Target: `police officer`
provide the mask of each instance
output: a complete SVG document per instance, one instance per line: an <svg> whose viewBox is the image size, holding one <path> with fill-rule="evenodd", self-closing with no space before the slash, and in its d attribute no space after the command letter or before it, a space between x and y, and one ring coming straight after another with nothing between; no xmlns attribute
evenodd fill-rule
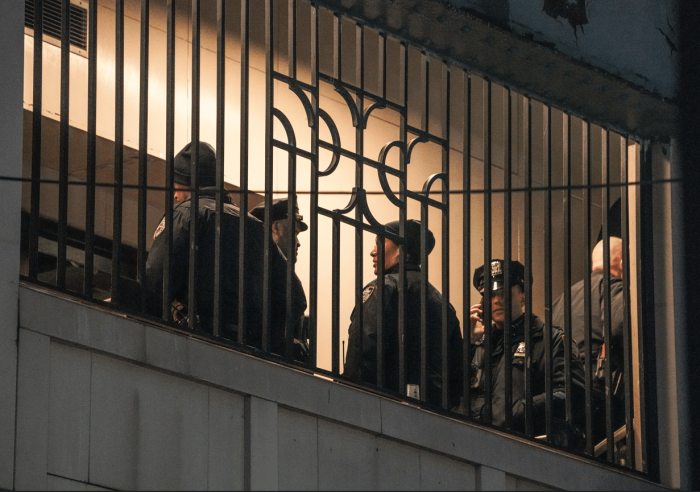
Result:
<svg viewBox="0 0 700 492"><path fill-rule="evenodd" d="M611 315L611 339L606 344L605 335L605 310L607 299L605 291L604 244L602 240L597 243L591 254L590 298L591 302L591 336L593 400L593 439L596 443L605 438L606 430L605 385L605 367L610 367L612 371L612 387L611 391L613 408L612 423L614 431L625 424L624 379L623 323L625 310L623 272L622 240L618 237L610 236L608 283L610 289ZM585 284L583 279L571 286L571 333L582 361L585 361L588 342L586 336L587 316L585 312ZM553 322L560 326L565 325L564 298L563 293L553 304L552 316Z"/></svg>
<svg viewBox="0 0 700 492"><path fill-rule="evenodd" d="M299 213L299 209L295 198L293 208L294 212L293 225L288 216L289 204L288 197L273 199L271 209L271 230L273 239L285 257L293 250L294 254L293 262L297 261L300 244L298 237L299 233L308 230L308 225L303 222L303 216ZM294 359L307 363L310 359L310 352L308 340L308 316L303 316L295 321L294 332ZM252 209L250 213L260 221L264 223L265 207L264 201ZM304 296L303 303L306 307L306 299L301 282L295 272L292 277L292 283L298 287L294 290Z"/></svg>
<svg viewBox="0 0 700 492"><path fill-rule="evenodd" d="M299 214L299 209L295 198L294 203L294 222L293 227L290 223L288 216L288 207L289 201L287 197L272 200L271 219L272 223L271 227L273 239L286 258L292 248L291 244L295 243L295 256L293 261L297 262L298 252L300 245L298 237L299 233L308 230L308 225L303 222L303 216ZM263 202L254 208L250 212L253 216L264 222L265 203Z"/></svg>
<svg viewBox="0 0 700 492"><path fill-rule="evenodd" d="M512 371L512 413L513 430L525 432L525 411L526 407L525 380L526 355L524 327L525 323L524 309L526 300L524 267L519 261L511 261L507 281L504 276L504 260L494 259L486 267L486 279L483 265L475 270L472 284L483 295L486 288L491 289L491 346L490 363L486 363L490 357L486 352L483 322L484 300L470 307L472 341L475 345L472 366L471 416L478 420L486 420L486 403L485 371L491 370L491 400L492 423L502 427L505 423L505 372ZM556 418L555 431L559 430L555 442L568 447L574 446L578 440L576 422L565 423L565 369L563 333L558 327L552 326L551 343L553 411ZM531 389L533 397L533 417L535 436L546 432L545 412L545 386L546 362L545 325L541 319L533 314L530 321L531 351ZM572 381L578 392L583 389L582 369L578 360L572 360ZM510 313L511 325L511 340L506 343L504 335L507 309ZM510 290L510 306L505 305L505 288Z"/></svg>
<svg viewBox="0 0 700 492"><path fill-rule="evenodd" d="M415 220L407 220L405 227L406 312L405 333L405 380L407 385L416 385L419 389L417 396L424 391L427 402L437 406L442 406L442 295L434 286L428 283L427 292L422 292L420 267L421 239L421 223ZM377 318L382 316L383 360L386 381L385 388L399 393L399 341L398 337L399 281L399 263L400 247L393 241L385 238L383 305L379 305L376 278L366 286L363 293L363 319L359 319L356 308L352 313L344 375L352 379L377 385ZM462 383L462 339L459 322L453 307L449 303L447 311L449 387L449 404L451 409L459 405ZM426 323L427 339L427 388L420 388L421 374L421 322ZM387 231L399 236L399 221L393 221L384 226ZM427 229L426 244L428 254L432 251L435 241L433 234ZM421 299L427 295L427 318L421 321ZM370 254L373 259L374 273L378 273L376 245Z"/></svg>
<svg viewBox="0 0 700 492"><path fill-rule="evenodd" d="M214 149L206 142L198 142L199 158L197 165L198 209L195 214L198 229L197 258L197 290L195 327L210 334L213 329L215 246L216 192L216 157ZM175 199L177 203L173 210L173 224L170 281L170 290L175 306L181 306L182 316L189 317L192 313L187 313L189 276L191 195L190 188L190 175L192 156L192 144L188 143L174 158ZM223 336L236 340L237 335L239 278L238 246L240 212L226 192L224 198L221 234L222 253L221 262L222 284ZM245 302L248 344L260 348L262 339L263 259L264 231L262 223L248 214L246 218L246 244ZM286 260L273 243L270 252L271 277L270 292L272 306L271 335L273 353L284 353L284 328L286 297ZM154 233L154 241L148 256L144 283L151 313L160 317L162 307L164 262L167 245L166 222L164 217ZM294 294L293 316L302 316L306 306L303 292Z"/></svg>

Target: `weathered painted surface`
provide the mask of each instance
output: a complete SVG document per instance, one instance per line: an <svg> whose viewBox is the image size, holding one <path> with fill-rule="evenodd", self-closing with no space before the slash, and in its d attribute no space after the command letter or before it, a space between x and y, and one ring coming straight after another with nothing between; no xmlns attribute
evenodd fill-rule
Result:
<svg viewBox="0 0 700 492"><path fill-rule="evenodd" d="M449 0L455 7L473 10L509 28L518 34L529 37L569 56L602 69L644 89L668 98L674 97L676 89L676 67L678 60L677 0L644 0L633 2L626 0L534 0L529 1Z"/></svg>

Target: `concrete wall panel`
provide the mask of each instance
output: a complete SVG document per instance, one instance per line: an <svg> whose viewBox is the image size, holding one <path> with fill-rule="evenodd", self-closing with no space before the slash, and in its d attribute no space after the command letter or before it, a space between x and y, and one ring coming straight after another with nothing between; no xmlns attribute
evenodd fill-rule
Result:
<svg viewBox="0 0 700 492"><path fill-rule="evenodd" d="M322 420L319 420L319 481L318 486L320 490L367 490L376 489L378 484L378 476L377 459L378 449L375 436L371 434Z"/></svg>
<svg viewBox="0 0 700 492"><path fill-rule="evenodd" d="M69 491L84 492L91 491L105 491L110 489L105 488L90 484L52 475L48 475L47 480L47 489L54 491Z"/></svg>
<svg viewBox="0 0 700 492"><path fill-rule="evenodd" d="M278 416L279 490L318 490L318 418L282 408L278 408Z"/></svg>
<svg viewBox="0 0 700 492"><path fill-rule="evenodd" d="M81 482L88 482L90 414L90 384L91 352L57 343L51 343L49 407L48 461L47 472Z"/></svg>
<svg viewBox="0 0 700 492"><path fill-rule="evenodd" d="M420 458L421 473L420 476L420 486L421 490L476 490L476 470L473 465L455 460L451 458L426 451L421 451Z"/></svg>
<svg viewBox="0 0 700 492"><path fill-rule="evenodd" d="M420 452L418 449L399 443L385 439L376 438L377 460L377 490L421 490L421 482L420 475L421 471L420 460Z"/></svg>
<svg viewBox="0 0 700 492"><path fill-rule="evenodd" d="M208 490L242 490L244 483L244 398L239 395L209 387L209 422L208 483Z"/></svg>
<svg viewBox="0 0 700 492"><path fill-rule="evenodd" d="M205 386L111 358L95 355L93 359L92 378L92 413L90 439L90 482L114 488L134 489L203 490L207 485L208 427L208 392Z"/></svg>
<svg viewBox="0 0 700 492"><path fill-rule="evenodd" d="M18 372L16 465L14 489L23 490L45 490L47 486L46 482L49 420L50 352L51 346L49 337L26 330L20 330Z"/></svg>
<svg viewBox="0 0 700 492"><path fill-rule="evenodd" d="M252 396L246 396L245 401L245 419L246 423L245 434L246 458L245 468L246 466L245 488L251 490L278 490L279 459L278 450L278 421L277 404L273 402Z"/></svg>
<svg viewBox="0 0 700 492"><path fill-rule="evenodd" d="M506 490L525 491L550 491L555 489L550 488L538 483L510 475L506 474Z"/></svg>

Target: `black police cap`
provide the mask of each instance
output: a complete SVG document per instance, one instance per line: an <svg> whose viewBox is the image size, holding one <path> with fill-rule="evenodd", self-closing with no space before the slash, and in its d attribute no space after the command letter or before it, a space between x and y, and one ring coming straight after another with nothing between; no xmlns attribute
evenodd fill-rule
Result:
<svg viewBox="0 0 700 492"><path fill-rule="evenodd" d="M495 291L505 287L504 272L505 274L505 264L504 260L498 259L492 259L490 266L491 273L490 278L491 291ZM509 273L510 279L509 286L518 285L524 289L525 277L525 270L523 265L517 261L511 259ZM485 288L484 275L484 264L475 270L473 278L473 286L482 294Z"/></svg>
<svg viewBox="0 0 700 492"><path fill-rule="evenodd" d="M271 211L271 220L273 221L283 220L287 219L288 205L288 197L273 199ZM264 222L265 205L264 201L251 210L250 214ZM303 222L303 216L299 213L299 209L295 200L294 211L298 224L300 225L301 231L305 231L308 229L308 225Z"/></svg>
<svg viewBox="0 0 700 492"><path fill-rule="evenodd" d="M421 235L421 221L410 219L406 221L405 227L406 251L413 261L420 261ZM426 244L428 256L431 253L435 245L435 239L433 233L427 228ZM399 231L400 221L393 221L384 225L385 229L399 236Z"/></svg>
<svg viewBox="0 0 700 492"><path fill-rule="evenodd" d="M199 160L197 164L197 169L198 187L216 186L216 155L212 146L205 142L200 141L198 146L199 154ZM191 182L192 142L190 142L175 156L174 163L174 182L183 185L189 186Z"/></svg>

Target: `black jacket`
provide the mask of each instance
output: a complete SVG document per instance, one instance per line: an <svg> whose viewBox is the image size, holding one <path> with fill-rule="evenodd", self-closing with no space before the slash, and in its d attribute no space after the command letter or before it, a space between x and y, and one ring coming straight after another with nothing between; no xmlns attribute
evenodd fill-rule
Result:
<svg viewBox="0 0 700 492"><path fill-rule="evenodd" d="M377 316L383 316L383 359L386 389L399 392L399 360L398 327L399 283L398 264L385 272L383 307L378 305L377 279L369 283L364 289L363 322L358 319L357 309L353 310L349 332L347 355L344 374L352 379L377 385ZM415 264L406 264L406 294L405 357L406 363L405 372L406 384L420 384L420 358L421 294L420 267ZM437 406L442 406L442 358L441 354L442 340L442 294L428 283L427 296L427 315L426 326L428 343L427 352L428 367L427 372L428 386L425 400ZM458 406L462 388L462 339L459 322L453 307L448 303L448 346L449 398L451 407ZM360 338L363 333L361 353Z"/></svg>
<svg viewBox="0 0 700 492"><path fill-rule="evenodd" d="M197 252L197 312L200 329L212 332L214 288L216 200L214 188L202 188L198 192L199 204L197 214L198 237ZM248 214L246 227L245 304L248 327L247 334L247 344L260 348L262 344L263 266L264 224ZM240 211L226 195L221 229L222 239L223 318L225 325L225 336L235 337L238 319L239 262L238 256ZM188 199L176 205L173 211L172 269L170 279L172 297L184 305L188 306L188 296L190 217L191 201ZM270 288L272 309L271 346L274 352L283 354L286 295L286 260L274 242L270 238L270 265L271 273ZM160 317L162 306L164 257L167 246L167 236L164 231L165 223L164 217L155 233L154 241L148 256L144 285L147 293L151 313ZM295 275L292 284L293 311L291 315L295 323L302 318L306 307L306 299L299 279Z"/></svg>
<svg viewBox="0 0 700 492"><path fill-rule="evenodd" d="M505 422L505 372L507 368L512 369L512 410L514 431L525 432L525 411L526 407L524 325L525 316L521 317L511 323L512 340L506 356L504 358L504 330L492 329L491 381L492 397L492 424L502 426ZM533 315L531 319L532 369L531 389L533 397L533 419L536 435L545 434L545 393L546 363L545 326L541 319ZM552 326L551 340L553 409L554 416L565 421L565 365L563 333L557 326ZM472 362L472 375L471 416L478 420L485 420L485 399L486 393L484 373L487 356L482 338L476 345ZM572 385L577 398L584 387L582 367L579 360L575 358L571 362Z"/></svg>

